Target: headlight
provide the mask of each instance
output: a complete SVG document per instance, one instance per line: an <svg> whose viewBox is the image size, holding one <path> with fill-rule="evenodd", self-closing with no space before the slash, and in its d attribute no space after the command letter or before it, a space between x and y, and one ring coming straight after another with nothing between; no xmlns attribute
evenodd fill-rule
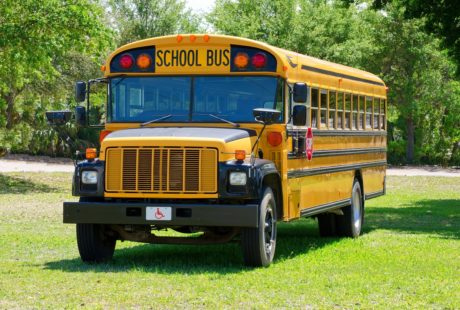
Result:
<svg viewBox="0 0 460 310"><path fill-rule="evenodd" d="M242 186L246 185L247 181L247 176L245 172L231 172L230 175L230 183L231 185Z"/></svg>
<svg viewBox="0 0 460 310"><path fill-rule="evenodd" d="M81 180L83 184L97 184L97 175L98 177L97 171L83 171L82 174Z"/></svg>

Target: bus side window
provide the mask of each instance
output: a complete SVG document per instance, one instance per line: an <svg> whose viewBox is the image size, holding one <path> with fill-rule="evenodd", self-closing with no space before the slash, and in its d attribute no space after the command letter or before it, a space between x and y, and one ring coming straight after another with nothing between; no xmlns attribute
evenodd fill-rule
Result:
<svg viewBox="0 0 460 310"><path fill-rule="evenodd" d="M378 98L374 98L373 111L373 129L379 129L379 109L380 99Z"/></svg>
<svg viewBox="0 0 460 310"><path fill-rule="evenodd" d="M337 127L338 129L342 129L343 127L343 119L344 115L343 110L343 103L344 99L343 97L343 93L339 92L338 94L337 92Z"/></svg>
<svg viewBox="0 0 460 310"><path fill-rule="evenodd" d="M359 112L358 117L359 121L359 125L358 129L365 129L365 97L361 96L359 96Z"/></svg>
<svg viewBox="0 0 460 310"><path fill-rule="evenodd" d="M366 125L366 129L371 129L372 127L372 108L373 98L371 97L366 97L366 113L365 117Z"/></svg>
<svg viewBox="0 0 460 310"><path fill-rule="evenodd" d="M352 98L352 111L353 109L352 116L352 129L356 129L359 128L358 119L358 114L359 100L359 96L357 95L353 95Z"/></svg>
<svg viewBox="0 0 460 310"><path fill-rule="evenodd" d="M330 129L335 128L337 128L336 119L336 111L337 113L336 106L336 92L334 91L329 91L329 127Z"/></svg>
<svg viewBox="0 0 460 310"><path fill-rule="evenodd" d="M345 93L345 119L344 128L349 129L351 129L351 94L347 93L346 95Z"/></svg>
<svg viewBox="0 0 460 310"><path fill-rule="evenodd" d="M319 92L317 88L311 88L311 126L314 128L318 128L318 102Z"/></svg>
<svg viewBox="0 0 460 310"><path fill-rule="evenodd" d="M328 91L323 89L321 89L320 103L321 115L321 128L327 128L328 124L327 123L327 114L328 96Z"/></svg>
<svg viewBox="0 0 460 310"><path fill-rule="evenodd" d="M385 125L386 120L385 113L386 100L384 99L383 98L380 102L380 129L384 130L386 126Z"/></svg>

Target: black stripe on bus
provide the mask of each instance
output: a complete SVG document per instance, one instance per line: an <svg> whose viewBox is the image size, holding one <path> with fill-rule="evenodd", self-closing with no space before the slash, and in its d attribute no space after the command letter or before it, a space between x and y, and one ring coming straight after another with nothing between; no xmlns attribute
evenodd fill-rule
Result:
<svg viewBox="0 0 460 310"><path fill-rule="evenodd" d="M313 153L313 157L328 157L346 155L364 154L375 153L382 153L387 151L386 148L354 148L352 149L342 149L322 150L314 151ZM302 156L296 156L296 154L290 153L292 154L288 154L288 159L297 159L305 157L304 155Z"/></svg>
<svg viewBox="0 0 460 310"><path fill-rule="evenodd" d="M351 204L351 199L347 199L339 201L338 201L321 205L301 210L300 213L302 217L306 217L311 216L328 211L337 209Z"/></svg>
<svg viewBox="0 0 460 310"><path fill-rule="evenodd" d="M322 74L338 77L365 83L381 86L385 86L385 84L381 82L366 79L353 76L336 72L318 68L313 67L305 65L302 65L301 68L303 70L309 71Z"/></svg>
<svg viewBox="0 0 460 310"><path fill-rule="evenodd" d="M362 131L340 130L323 130L313 129L313 136L368 136L386 136L388 132L384 131ZM306 130L305 129L299 130L291 130L291 129L287 131L287 132L289 136L293 136L296 134L300 135L304 135L306 134Z"/></svg>
<svg viewBox="0 0 460 310"><path fill-rule="evenodd" d="M358 169L365 168L380 166L384 166L388 165L386 161L378 161L374 162L371 162L358 164L354 164L342 165L330 167L325 167L305 169L301 169L288 171L288 179L303 177L323 174L334 173L338 172L354 170Z"/></svg>

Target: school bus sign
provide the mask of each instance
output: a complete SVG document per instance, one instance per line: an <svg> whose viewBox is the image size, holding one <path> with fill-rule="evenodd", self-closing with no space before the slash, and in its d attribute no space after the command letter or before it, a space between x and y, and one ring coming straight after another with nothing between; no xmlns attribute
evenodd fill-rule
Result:
<svg viewBox="0 0 460 310"><path fill-rule="evenodd" d="M108 97L105 124L100 136L101 150L87 149L86 160L77 163L73 180L73 195L80 197L80 202L64 202L64 223L77 223L77 240L81 258L85 261L100 262L112 258L117 240L127 240L151 243L209 243L240 240L245 263L254 266L268 266L275 256L278 221L290 221L303 217L317 217L320 235L357 237L361 234L365 200L385 194L386 144L386 87L381 79L370 73L287 51L259 42L236 37L199 35L179 35L148 39L131 43L116 50L107 60L103 69L105 78L76 83L77 102L87 99L87 108L79 106L76 118L80 125L87 125L90 92L86 85L99 82L107 84ZM174 237L157 236L154 232L166 228L185 233L201 232L200 236ZM52 122L61 124L65 121L61 111L47 114Z"/></svg>

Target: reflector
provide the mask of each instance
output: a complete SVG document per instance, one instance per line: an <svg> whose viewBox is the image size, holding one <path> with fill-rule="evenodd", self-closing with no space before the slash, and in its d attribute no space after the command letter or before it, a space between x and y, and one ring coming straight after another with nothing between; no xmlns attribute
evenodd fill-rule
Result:
<svg viewBox="0 0 460 310"><path fill-rule="evenodd" d="M268 136L267 137L268 142L270 145L275 147L281 144L282 142L282 136L280 132L269 132Z"/></svg>

